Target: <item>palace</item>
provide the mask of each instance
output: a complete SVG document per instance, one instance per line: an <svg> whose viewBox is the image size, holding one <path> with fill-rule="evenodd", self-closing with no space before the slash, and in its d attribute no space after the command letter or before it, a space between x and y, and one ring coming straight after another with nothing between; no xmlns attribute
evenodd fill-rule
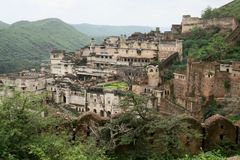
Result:
<svg viewBox="0 0 240 160"><path fill-rule="evenodd" d="M89 111L94 112L103 117L109 117L122 111L119 106L120 102L127 90L130 90L138 94L142 94L150 97L152 95L156 98L151 98L148 103L149 107L154 107L158 108L161 104L161 99L170 95L170 90L169 86L163 86L161 75L161 70L157 63L167 66L171 62L182 60L183 46L182 41L177 39L167 39L164 33L160 32L159 27L156 30L149 33L133 33L130 37L122 36L115 36L107 37L102 44L96 44L94 39L91 40L90 45L80 49L73 53L67 53L63 50L53 50L50 54L50 66L42 65L40 74L34 70L22 72L18 74L0 76L2 86L7 86L13 88L18 91L27 92L47 92L49 102L58 104L66 109L74 110L80 113ZM0 95L10 93L3 90ZM111 87L111 85L121 85L117 87Z"/></svg>

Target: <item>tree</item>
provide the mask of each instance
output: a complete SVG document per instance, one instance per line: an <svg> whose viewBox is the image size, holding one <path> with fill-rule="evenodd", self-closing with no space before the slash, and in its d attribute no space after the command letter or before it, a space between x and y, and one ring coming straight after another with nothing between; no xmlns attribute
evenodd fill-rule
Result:
<svg viewBox="0 0 240 160"><path fill-rule="evenodd" d="M91 160L105 160L109 159L104 155L104 150L97 148L93 145L80 143L73 143L70 141L72 138L72 133L68 134L68 130L63 127L62 131L56 134L56 126L60 126L62 119L51 117L41 117L41 112L47 109L43 102L44 98L43 96L37 96L33 95L16 93L13 97L7 98L0 104L0 121L1 125L0 130L0 137L1 141L0 146L0 159L13 160L23 159L30 160L57 160L61 159L66 160L82 159Z"/></svg>
<svg viewBox="0 0 240 160"><path fill-rule="evenodd" d="M9 156L17 157L15 158L20 159L27 158L31 158L31 155L29 155L29 150L28 146L32 139L34 135L38 135L42 128L44 128L48 123L40 120L41 113L44 109L41 97L32 97L31 100L26 96L18 93L12 97L5 100L3 102L0 106L0 121L1 125L0 132L0 137L1 141L0 148L0 157L5 158Z"/></svg>
<svg viewBox="0 0 240 160"><path fill-rule="evenodd" d="M210 97L210 98L204 107L205 107L204 114L204 119L206 119L216 114L220 114L223 115L223 110L222 106L218 104L216 100L215 101L214 97Z"/></svg>
<svg viewBox="0 0 240 160"><path fill-rule="evenodd" d="M212 18L212 8L208 6L203 12L201 17L207 19Z"/></svg>
<svg viewBox="0 0 240 160"><path fill-rule="evenodd" d="M188 125L181 122L179 118L164 118L159 115L154 108L149 108L147 104L150 97L136 95L130 92L126 94L122 101L120 106L124 109L122 114L112 119L102 127L98 131L100 139L99 145L106 148L109 156L115 159L153 159L155 158L160 159L161 156L163 160L164 159L171 158L182 153L180 150L181 147L180 142L179 133L184 133ZM193 136L194 131L191 131Z"/></svg>
<svg viewBox="0 0 240 160"><path fill-rule="evenodd" d="M130 91L132 91L132 86L138 82L143 76L144 78L145 72L145 71L143 67L137 67L129 66L127 67L122 67L118 68L118 73L121 79L128 84L129 90Z"/></svg>

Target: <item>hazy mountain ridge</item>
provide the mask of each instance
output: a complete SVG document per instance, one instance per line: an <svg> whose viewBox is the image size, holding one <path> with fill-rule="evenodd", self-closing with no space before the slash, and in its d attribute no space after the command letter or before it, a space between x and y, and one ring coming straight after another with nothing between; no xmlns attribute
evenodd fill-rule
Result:
<svg viewBox="0 0 240 160"><path fill-rule="evenodd" d="M78 30L83 33L93 37L100 37L115 36L119 36L122 34L130 35L135 32L141 32L143 33L148 32L154 29L154 27L142 26L120 26L102 25L96 25L84 23L82 24L74 24L73 26Z"/></svg>
<svg viewBox="0 0 240 160"><path fill-rule="evenodd" d="M0 21L0 29L4 29L9 27L9 24L8 24L4 22Z"/></svg>

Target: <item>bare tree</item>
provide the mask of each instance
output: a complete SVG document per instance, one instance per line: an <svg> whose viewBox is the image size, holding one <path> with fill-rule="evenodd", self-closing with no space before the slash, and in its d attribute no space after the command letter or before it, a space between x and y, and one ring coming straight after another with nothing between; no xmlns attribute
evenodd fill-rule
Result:
<svg viewBox="0 0 240 160"><path fill-rule="evenodd" d="M129 66L127 67L122 67L118 68L118 74L121 80L127 83L129 88L129 91L132 91L132 87L133 85L138 83L143 79L145 78L146 73L144 67L137 67Z"/></svg>

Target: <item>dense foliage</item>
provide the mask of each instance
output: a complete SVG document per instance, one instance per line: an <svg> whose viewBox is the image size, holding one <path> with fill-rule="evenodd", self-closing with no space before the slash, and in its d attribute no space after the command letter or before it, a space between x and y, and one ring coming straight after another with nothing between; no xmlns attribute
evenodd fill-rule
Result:
<svg viewBox="0 0 240 160"><path fill-rule="evenodd" d="M191 33L185 37L183 38L185 39L184 44L184 56L192 57L193 58L199 60L205 61L226 60L240 60L240 56L239 54L240 50L240 46L238 43L233 46L226 43L225 38L228 34L229 33L220 33L218 28L214 28L207 30L202 29L198 28L194 28Z"/></svg>
<svg viewBox="0 0 240 160"><path fill-rule="evenodd" d="M0 29L0 73L18 71L25 68L35 67L40 64L44 60L48 60L50 51L54 49L63 49L69 51L76 51L74 50L80 48L90 42L87 36L79 32L71 26L57 19L47 19L42 21L30 22L24 21L18 22L4 29Z"/></svg>
<svg viewBox="0 0 240 160"><path fill-rule="evenodd" d="M48 111L43 102L43 96L36 96L16 93L13 97L4 99L0 105L0 121L1 125L0 130L0 159L13 160L23 159L46 160L106 160L110 159L115 160L132 160L141 159L158 160L175 159L180 157L184 160L193 159L224 159L230 156L240 154L236 146L225 144L217 150L199 154L194 156L184 155L185 151L183 150L180 142L179 135L183 134L187 134L192 138L201 136L193 130L186 130L188 125L183 123L179 123L180 117L170 118L166 118L160 117L153 109L145 107L148 97L137 96L131 93L127 94L121 104L124 114L118 116L112 119L107 123L100 127L90 123L91 134L87 139L79 137L73 141L72 136L71 127L66 127L66 120L59 118L50 116L42 118L41 112Z"/></svg>
<svg viewBox="0 0 240 160"><path fill-rule="evenodd" d="M89 144L83 144L79 142L71 143L71 136L65 131L57 131L55 127L61 125L62 120L57 118L50 118L52 117L45 118L41 117L42 111L46 110L42 100L43 97L30 95L15 94L12 98L8 98L4 100L0 105L0 121L1 125L0 130L0 137L1 141L0 146L0 159L11 160L23 160L21 159L30 160L60 160L58 159L67 160L107 160L106 156L104 156L103 151Z"/></svg>

